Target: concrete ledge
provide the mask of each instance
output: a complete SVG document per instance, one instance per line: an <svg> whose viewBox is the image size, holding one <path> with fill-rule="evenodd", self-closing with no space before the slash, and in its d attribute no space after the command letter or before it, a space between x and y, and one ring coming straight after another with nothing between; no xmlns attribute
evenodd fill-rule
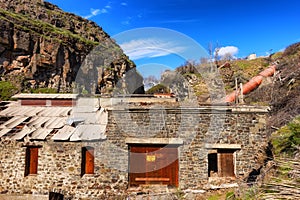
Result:
<svg viewBox="0 0 300 200"><path fill-rule="evenodd" d="M205 144L205 148L208 149L241 149L241 145L239 144Z"/></svg>
<svg viewBox="0 0 300 200"><path fill-rule="evenodd" d="M179 138L126 138L125 141L126 144L172 144L183 145L183 140Z"/></svg>

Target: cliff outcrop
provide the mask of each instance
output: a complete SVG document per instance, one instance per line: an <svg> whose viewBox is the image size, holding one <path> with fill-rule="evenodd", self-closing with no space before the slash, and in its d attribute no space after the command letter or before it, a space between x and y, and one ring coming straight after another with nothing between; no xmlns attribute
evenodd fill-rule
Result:
<svg viewBox="0 0 300 200"><path fill-rule="evenodd" d="M144 93L142 81L142 77L137 73L135 64L125 55L121 49L105 31L95 23L73 14L64 12L56 6L41 0L0 0L0 69L2 81L11 81L21 92L31 91L38 88L50 88L58 92L71 92L75 85L78 73L82 71L80 79L84 75L93 74L95 84L95 88L94 92L104 94L112 93L119 82L121 82L122 92L135 93ZM84 66L85 70L81 69L86 57L92 52L97 55L95 48L101 46L97 49L105 50L105 54L102 54L97 63L85 62Z"/></svg>

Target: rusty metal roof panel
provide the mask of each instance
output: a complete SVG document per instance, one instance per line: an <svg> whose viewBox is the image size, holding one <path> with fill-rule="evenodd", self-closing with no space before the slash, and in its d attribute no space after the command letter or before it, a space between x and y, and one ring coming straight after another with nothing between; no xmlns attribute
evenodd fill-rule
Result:
<svg viewBox="0 0 300 200"><path fill-rule="evenodd" d="M75 130L70 139L70 141L88 141L95 140L106 139L105 130L106 132L106 125L87 125L83 124L85 125L78 125Z"/></svg>
<svg viewBox="0 0 300 200"><path fill-rule="evenodd" d="M54 140L60 140L65 141L69 139L74 132L75 130L75 128L71 126L67 125L66 125L56 133L51 139Z"/></svg>

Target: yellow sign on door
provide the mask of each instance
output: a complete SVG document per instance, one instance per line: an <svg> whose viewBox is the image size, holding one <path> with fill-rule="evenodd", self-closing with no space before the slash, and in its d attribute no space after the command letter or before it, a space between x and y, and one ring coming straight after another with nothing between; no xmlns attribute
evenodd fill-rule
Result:
<svg viewBox="0 0 300 200"><path fill-rule="evenodd" d="M156 156L154 155L147 155L146 157L146 161L149 162L155 162L156 158Z"/></svg>

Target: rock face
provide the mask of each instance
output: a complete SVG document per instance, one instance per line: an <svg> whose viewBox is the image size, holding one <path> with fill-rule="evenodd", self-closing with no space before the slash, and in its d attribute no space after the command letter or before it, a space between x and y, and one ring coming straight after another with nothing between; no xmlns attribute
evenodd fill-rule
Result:
<svg viewBox="0 0 300 200"><path fill-rule="evenodd" d="M0 65L1 79L13 82L23 92L38 88L51 88L57 90L57 92L71 92L74 87L77 75L79 71L86 71L80 75L86 75L94 73L95 85L94 92L104 94L111 93L116 85L121 82L122 91L132 93L144 93L142 78L136 71L136 67L134 63L130 61L120 48L101 27L92 22L70 13L63 12L56 6L41 0L22 0L18 1L8 0L0 0ZM85 70L82 70L82 64L89 53L97 46L105 49L106 54L103 54L97 67L95 63L87 62L84 66Z"/></svg>

